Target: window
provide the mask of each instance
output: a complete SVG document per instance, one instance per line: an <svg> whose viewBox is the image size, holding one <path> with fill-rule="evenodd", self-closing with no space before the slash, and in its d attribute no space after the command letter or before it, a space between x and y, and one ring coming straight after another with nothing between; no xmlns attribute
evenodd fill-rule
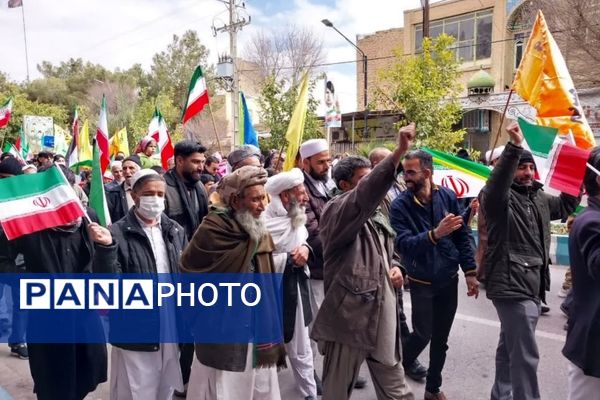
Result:
<svg viewBox="0 0 600 400"><path fill-rule="evenodd" d="M517 70L523 57L525 45L525 41L526 41L524 33L520 33L515 35L515 63L514 68Z"/></svg>
<svg viewBox="0 0 600 400"><path fill-rule="evenodd" d="M454 45L455 50L458 60L462 62L470 62L491 57L492 19L492 10L487 10L479 12L472 13L445 19L430 22L430 37L434 38L443 33L454 37L456 41ZM422 24L415 26L415 48L416 52L422 51L422 43L423 37Z"/></svg>
<svg viewBox="0 0 600 400"><path fill-rule="evenodd" d="M490 110L479 109L477 110L473 110L468 112L463 115L462 127L466 129L472 133L488 133L490 130Z"/></svg>

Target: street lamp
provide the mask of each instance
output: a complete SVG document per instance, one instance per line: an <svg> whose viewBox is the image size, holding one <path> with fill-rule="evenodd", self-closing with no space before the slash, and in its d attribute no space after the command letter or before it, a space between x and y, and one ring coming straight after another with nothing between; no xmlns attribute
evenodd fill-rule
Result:
<svg viewBox="0 0 600 400"><path fill-rule="evenodd" d="M364 97L363 96L364 104L364 136L365 140L368 136L368 113L369 115L367 104L368 104L367 95L367 90L368 86L367 79L367 55L353 42L349 39L333 25L333 23L327 19L323 19L321 22L326 26L332 28L339 34L349 43L361 54L363 59L363 63Z"/></svg>

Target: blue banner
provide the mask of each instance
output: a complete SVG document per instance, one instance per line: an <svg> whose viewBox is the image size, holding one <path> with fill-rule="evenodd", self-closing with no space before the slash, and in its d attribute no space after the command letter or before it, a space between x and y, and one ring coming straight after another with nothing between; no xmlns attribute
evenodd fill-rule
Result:
<svg viewBox="0 0 600 400"><path fill-rule="evenodd" d="M27 343L257 343L282 343L282 274L250 274L0 274L0 283L17 292L12 296L4 295L2 301L13 300L12 306L7 308L9 325L3 331L0 342L7 342L12 328L24 329ZM26 324L16 320L26 315Z"/></svg>

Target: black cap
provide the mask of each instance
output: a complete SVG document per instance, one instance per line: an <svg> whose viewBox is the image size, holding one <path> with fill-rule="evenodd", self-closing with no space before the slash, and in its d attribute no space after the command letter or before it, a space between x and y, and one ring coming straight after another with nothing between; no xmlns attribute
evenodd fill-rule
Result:
<svg viewBox="0 0 600 400"><path fill-rule="evenodd" d="M523 150L519 160L519 165L525 163L533 163L535 166L535 161L531 152L527 150Z"/></svg>
<svg viewBox="0 0 600 400"><path fill-rule="evenodd" d="M141 168L142 166L141 161L138 155L132 155L126 158L122 161L124 163L128 161L130 161L136 163Z"/></svg>

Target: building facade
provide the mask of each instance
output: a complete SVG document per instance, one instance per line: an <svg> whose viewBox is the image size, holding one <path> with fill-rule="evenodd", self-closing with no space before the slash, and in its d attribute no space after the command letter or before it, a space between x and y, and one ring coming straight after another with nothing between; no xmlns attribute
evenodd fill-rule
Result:
<svg viewBox="0 0 600 400"><path fill-rule="evenodd" d="M443 0L430 5L429 37L435 38L443 33L453 36L456 40L454 45L456 56L460 62L461 82L463 90L460 100L464 114L460 125L467 130L465 146L484 152L493 146L497 132L501 132L500 143L508 140L500 124L502 115L508 99L511 84L526 47L527 42L538 8L544 8L543 0ZM379 73L395 63L394 52L404 55L414 55L420 51L423 37L422 12L421 8L405 11L403 17L403 28L392 29L371 34L357 36L358 46L366 53L369 60L367 81L369 89L377 87ZM579 93L579 97L596 137L600 138L600 86L579 78L573 71L578 71L577 64L582 58L570 50L566 39L558 32L554 36L566 60ZM518 116L534 121L535 110L513 93L506 116L514 120ZM357 104L362 104L364 94L362 64L357 65Z"/></svg>

